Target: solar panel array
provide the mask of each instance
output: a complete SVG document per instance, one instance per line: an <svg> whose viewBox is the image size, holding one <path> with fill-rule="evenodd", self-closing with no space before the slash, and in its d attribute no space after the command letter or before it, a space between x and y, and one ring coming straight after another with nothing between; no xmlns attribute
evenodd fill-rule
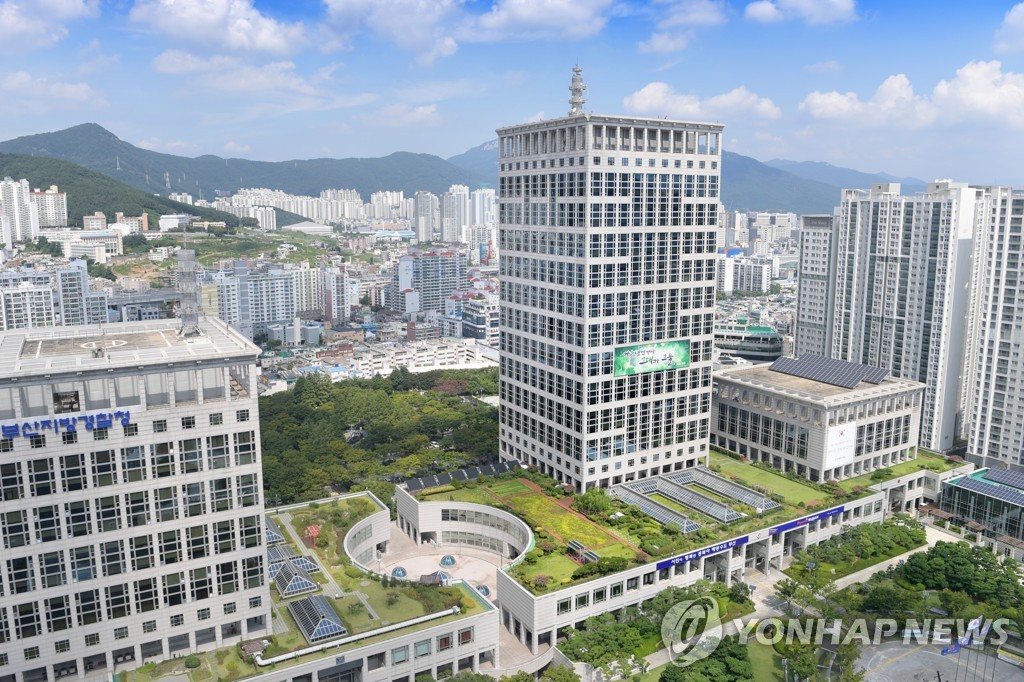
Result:
<svg viewBox="0 0 1024 682"><path fill-rule="evenodd" d="M849 389L855 388L861 381L879 385L888 375L888 370L843 360L814 355L804 355L798 358L782 357L771 364L770 369L782 373Z"/></svg>
<svg viewBox="0 0 1024 682"><path fill-rule="evenodd" d="M658 483L658 492L671 498L682 504L721 522L727 523L744 518L745 515L732 509L722 502L713 499L666 479L656 479Z"/></svg>
<svg viewBox="0 0 1024 682"><path fill-rule="evenodd" d="M291 603L288 607L293 617L309 644L343 636L349 633L342 623L340 617L330 604L326 597L319 595L314 595Z"/></svg>
<svg viewBox="0 0 1024 682"><path fill-rule="evenodd" d="M316 591L320 588L304 569L289 561L284 561L272 580L282 598Z"/></svg>
<svg viewBox="0 0 1024 682"><path fill-rule="evenodd" d="M1017 505L1024 506L1024 493L1017 489L1005 486L988 484L970 477L971 476L965 476L955 483L954 486L982 494L992 498L997 499Z"/></svg>
<svg viewBox="0 0 1024 682"><path fill-rule="evenodd" d="M588 550L584 553L583 558L586 563L595 563L599 561L600 557L597 553L592 550Z"/></svg>
<svg viewBox="0 0 1024 682"><path fill-rule="evenodd" d="M680 513L621 486L617 486L610 489L611 494L621 500L638 508L652 518L664 524L675 523L679 525L683 533L689 533L699 529L700 525Z"/></svg>
<svg viewBox="0 0 1024 682"><path fill-rule="evenodd" d="M1006 469L989 469L984 475L985 479L1024 490L1024 472L1013 471Z"/></svg>
<svg viewBox="0 0 1024 682"><path fill-rule="evenodd" d="M410 493L450 484L453 480L462 481L474 480L482 476L495 476L519 468L519 463L514 461L505 461L497 464L474 467L450 473L444 473L432 476L409 479L403 484Z"/></svg>
<svg viewBox="0 0 1024 682"><path fill-rule="evenodd" d="M265 533L267 545L276 545L284 542L286 540L277 523L267 516L265 519Z"/></svg>

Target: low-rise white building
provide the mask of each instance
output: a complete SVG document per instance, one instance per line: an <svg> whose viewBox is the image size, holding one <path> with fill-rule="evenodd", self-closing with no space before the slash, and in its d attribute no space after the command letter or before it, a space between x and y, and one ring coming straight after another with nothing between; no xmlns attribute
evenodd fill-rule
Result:
<svg viewBox="0 0 1024 682"><path fill-rule="evenodd" d="M854 363L804 355L800 359L782 358L773 364L725 369L714 376L711 443L723 449L818 482L846 479L913 459L918 442L924 385L910 380L890 378L887 371Z"/></svg>

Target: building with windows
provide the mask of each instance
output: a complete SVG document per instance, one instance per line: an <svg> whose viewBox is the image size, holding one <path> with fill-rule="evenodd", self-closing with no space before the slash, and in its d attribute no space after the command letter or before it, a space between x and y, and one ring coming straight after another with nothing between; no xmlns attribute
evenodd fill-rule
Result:
<svg viewBox="0 0 1024 682"><path fill-rule="evenodd" d="M265 576L256 361L259 349L217 319L200 322L198 335L180 336L176 319L151 322L10 331L0 334L0 513L0 642L0 681L37 682L65 677L109 679L116 669L132 669L148 659L161 660L269 634L270 602Z"/></svg>
<svg viewBox="0 0 1024 682"><path fill-rule="evenodd" d="M983 466L1005 466L1024 471L1024 390L1024 368L1020 360L1020 337L1024 322L1019 301L1024 301L1024 288L1017 274L1024 251L1022 244L1022 223L1024 219L1024 190L1001 187L985 188L985 219L976 243L971 284L974 296L973 313L967 321L966 329L943 329L950 334L963 334L967 337L965 381L954 388L961 389L969 421L965 430L969 459Z"/></svg>
<svg viewBox="0 0 1024 682"><path fill-rule="evenodd" d="M425 251L410 248L409 253L400 257L392 272L392 281L387 293L387 307L410 316L415 316L420 313L444 313L445 303L452 294L466 285L467 277L467 257L466 252L436 249Z"/></svg>
<svg viewBox="0 0 1024 682"><path fill-rule="evenodd" d="M572 109L567 117L499 129L499 213L501 361L500 456L532 466L580 490L652 476L680 462L693 467L706 457L711 389L717 219L718 215L722 125L585 114L580 70L573 77Z"/></svg>
<svg viewBox="0 0 1024 682"><path fill-rule="evenodd" d="M16 180L6 176L0 183L0 232L4 246L9 249L13 242L22 242L33 241L38 236L40 226L39 207L32 199L32 194L28 181L24 179Z"/></svg>
<svg viewBox="0 0 1024 682"><path fill-rule="evenodd" d="M39 228L62 227L68 225L67 202L67 194L60 191L56 185L52 185L48 189L41 191L37 189L31 193L31 201L36 204L39 217Z"/></svg>
<svg viewBox="0 0 1024 682"><path fill-rule="evenodd" d="M911 460L917 448L924 385L912 381L888 377L886 371L853 363L805 355L799 359L783 358L770 365L729 368L715 374L711 442L719 448L817 482L848 479Z"/></svg>
<svg viewBox="0 0 1024 682"><path fill-rule="evenodd" d="M951 524L977 534L979 542L1001 555L1024 561L1024 473L1000 468L986 468L943 482L939 507L928 510L932 516L946 520Z"/></svg>
<svg viewBox="0 0 1024 682"><path fill-rule="evenodd" d="M971 302L972 254L978 226L984 221L985 191L962 183L943 181L929 184L924 192L911 196L901 195L899 183L879 183L866 190L844 189L831 234L824 219L814 218L814 228L801 238L800 290L807 284L807 292L797 297L797 352L832 357L887 369L895 376L925 383L926 387L922 409L921 445L937 452L952 449L966 415L961 398L961 384L970 384L970 368L964 364ZM800 329L801 323L811 325L807 332Z"/></svg>

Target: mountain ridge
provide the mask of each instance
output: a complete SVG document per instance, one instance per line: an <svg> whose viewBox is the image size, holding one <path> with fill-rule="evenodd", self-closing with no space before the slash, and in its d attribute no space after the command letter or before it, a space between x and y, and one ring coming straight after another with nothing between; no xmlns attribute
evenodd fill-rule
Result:
<svg viewBox="0 0 1024 682"><path fill-rule="evenodd" d="M148 150L135 146L95 123L85 123L59 131L30 135L0 142L0 153L51 157L73 162L148 193L186 192L197 198L213 198L216 192L233 192L243 187L265 187L296 194L317 196L321 190L332 188L356 189L366 202L374 191L403 190L408 198L421 189L441 195L452 184L496 187L498 171L497 140L491 140L446 159L427 154L396 152L383 157L331 159L327 158L270 162L206 155L187 157ZM900 178L884 173L866 173L821 162L775 159L765 162L724 150L722 165L722 199L725 209L789 212L800 214L832 212L843 188L866 187L878 182L901 182L905 192L921 191L926 183L915 178Z"/></svg>

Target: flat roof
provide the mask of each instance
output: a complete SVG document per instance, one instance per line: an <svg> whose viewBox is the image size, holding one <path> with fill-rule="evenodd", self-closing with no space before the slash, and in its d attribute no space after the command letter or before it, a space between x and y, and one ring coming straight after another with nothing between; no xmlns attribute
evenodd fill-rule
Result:
<svg viewBox="0 0 1024 682"><path fill-rule="evenodd" d="M637 126L641 127L690 129L714 132L721 132L724 128L724 124L712 122L691 121L666 118L650 118L631 116L584 113L576 115L569 115L555 118L500 127L496 129L498 135L531 130L542 130L563 125L583 124L588 123L623 126L630 127Z"/></svg>
<svg viewBox="0 0 1024 682"><path fill-rule="evenodd" d="M862 381L852 388L848 388L797 376L774 370L768 364L728 368L716 373L715 378L729 381L759 389L766 389L776 391L796 397L828 403L839 403L875 397L890 395L894 392L924 388L924 384L910 380L888 377L877 384Z"/></svg>
<svg viewBox="0 0 1024 682"><path fill-rule="evenodd" d="M65 372L103 369L161 363L220 359L231 356L256 357L260 350L238 332L216 318L206 318L199 321L200 336L188 337L179 335L180 320L175 319L15 330L0 333L0 379L13 377L22 378L43 372Z"/></svg>

